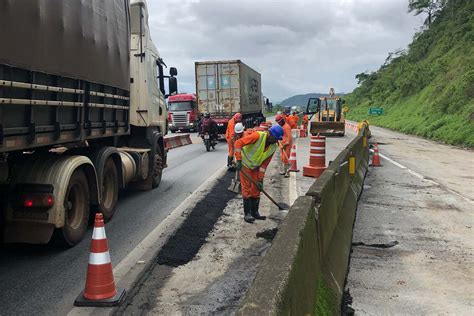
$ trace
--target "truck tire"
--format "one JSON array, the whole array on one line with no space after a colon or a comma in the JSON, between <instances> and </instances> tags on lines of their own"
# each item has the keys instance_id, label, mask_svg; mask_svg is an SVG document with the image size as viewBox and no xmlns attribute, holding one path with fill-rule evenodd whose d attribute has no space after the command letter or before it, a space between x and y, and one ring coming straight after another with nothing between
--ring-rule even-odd
<instances>
[{"instance_id":1,"label":"truck tire","mask_svg":"<svg viewBox=\"0 0 474 316\"><path fill-rule=\"evenodd\" d=\"M76 169L71 176L63 202L65 210L65 220L64 225L57 233L60 242L70 247L74 246L80 242L83 238L87 229L90 210L90 201L88 181L84 173L81 169Z\"/></svg>"},{"instance_id":2,"label":"truck tire","mask_svg":"<svg viewBox=\"0 0 474 316\"><path fill-rule=\"evenodd\" d=\"M160 149L158 148L157 152L155 156L155 162L154 166L153 175L152 187L153 189L159 187L160 184L162 179L162 175L164 167L164 159Z\"/></svg>"},{"instance_id":3,"label":"truck tire","mask_svg":"<svg viewBox=\"0 0 474 316\"><path fill-rule=\"evenodd\" d=\"M109 157L106 162L103 169L102 179L101 194L101 200L99 204L99 211L103 214L105 223L113 217L117 203L118 199L119 187L119 177L117 169L113 159Z\"/></svg>"}]
</instances>

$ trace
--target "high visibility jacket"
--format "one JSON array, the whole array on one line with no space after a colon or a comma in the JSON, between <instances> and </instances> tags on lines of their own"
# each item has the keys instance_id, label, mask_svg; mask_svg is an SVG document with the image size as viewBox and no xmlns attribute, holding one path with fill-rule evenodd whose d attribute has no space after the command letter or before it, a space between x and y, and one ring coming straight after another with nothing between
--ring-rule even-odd
<instances>
[{"instance_id":1,"label":"high visibility jacket","mask_svg":"<svg viewBox=\"0 0 474 316\"><path fill-rule=\"evenodd\" d=\"M241 139L236 142L236 153L235 153L237 160L242 160L242 164L246 167L253 170L261 166L263 162L273 155L276 150L277 146L276 144L271 144L265 148L266 140L267 136L267 132L263 132L257 131Z\"/></svg>"}]
</instances>

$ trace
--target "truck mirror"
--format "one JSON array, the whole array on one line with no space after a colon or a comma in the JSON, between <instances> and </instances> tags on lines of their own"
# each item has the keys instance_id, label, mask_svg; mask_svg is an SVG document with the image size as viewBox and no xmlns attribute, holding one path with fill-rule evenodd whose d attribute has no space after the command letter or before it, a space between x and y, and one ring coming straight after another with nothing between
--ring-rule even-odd
<instances>
[{"instance_id":1,"label":"truck mirror","mask_svg":"<svg viewBox=\"0 0 474 316\"><path fill-rule=\"evenodd\" d=\"M169 80L169 95L172 95L177 94L178 91L177 80L175 77L170 77ZM171 71L170 72L171 74Z\"/></svg>"},{"instance_id":2,"label":"truck mirror","mask_svg":"<svg viewBox=\"0 0 474 316\"><path fill-rule=\"evenodd\" d=\"M176 76L177 76L178 73L176 68L174 67L170 67L170 71L169 72L171 77Z\"/></svg>"}]
</instances>

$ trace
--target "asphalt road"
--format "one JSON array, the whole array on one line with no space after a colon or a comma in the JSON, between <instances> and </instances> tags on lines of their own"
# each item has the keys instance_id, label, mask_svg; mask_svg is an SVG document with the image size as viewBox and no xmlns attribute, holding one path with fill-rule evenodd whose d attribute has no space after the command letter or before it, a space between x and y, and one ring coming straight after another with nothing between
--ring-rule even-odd
<instances>
[{"instance_id":1,"label":"asphalt road","mask_svg":"<svg viewBox=\"0 0 474 316\"><path fill-rule=\"evenodd\" d=\"M52 246L35 246L25 245L3 246L0 250L0 315L65 315L72 307L73 302L84 286L92 228L90 228L84 241L72 249L62 249ZM106 225L106 229L113 266L117 265L127 254L175 208L203 182L220 168L226 161L227 146L223 143L219 144L214 152L206 152L202 143L197 142L194 144L171 150L168 155L168 167L164 172L162 182L159 188L148 192L125 192L121 195L115 216L111 222Z\"/></svg>"},{"instance_id":2,"label":"asphalt road","mask_svg":"<svg viewBox=\"0 0 474 316\"><path fill-rule=\"evenodd\" d=\"M474 152L395 132L382 128L372 127L373 140L379 143L382 167L370 167L364 186L364 191L359 202L352 241L356 243L352 250L346 289L352 297L352 307L356 314L471 315L473 311L474 275L473 200ZM389 247L381 247L377 245L393 245Z\"/></svg>"}]
</instances>

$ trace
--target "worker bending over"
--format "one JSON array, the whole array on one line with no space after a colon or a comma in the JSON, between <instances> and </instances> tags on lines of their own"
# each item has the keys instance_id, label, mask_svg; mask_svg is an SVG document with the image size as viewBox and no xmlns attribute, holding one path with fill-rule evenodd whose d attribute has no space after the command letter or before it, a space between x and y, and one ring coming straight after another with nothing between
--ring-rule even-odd
<instances>
[{"instance_id":1,"label":"worker bending over","mask_svg":"<svg viewBox=\"0 0 474 316\"><path fill-rule=\"evenodd\" d=\"M244 220L249 223L253 223L255 219L264 221L267 217L259 214L260 193L263 189L263 181L267 167L277 147L277 142L282 139L283 134L283 130L281 126L275 125L267 131L256 131L241 138L235 142L235 148L236 168L240 173L240 177L244 209Z\"/></svg>"},{"instance_id":2,"label":"worker bending over","mask_svg":"<svg viewBox=\"0 0 474 316\"><path fill-rule=\"evenodd\" d=\"M292 141L292 132L291 128L282 115L277 115L275 118L276 122L281 126L284 132L282 141L280 142L281 150L281 157L280 174L286 176L284 177L289 177L289 168L290 170L289 158L291 153Z\"/></svg>"},{"instance_id":3,"label":"worker bending over","mask_svg":"<svg viewBox=\"0 0 474 316\"><path fill-rule=\"evenodd\" d=\"M242 118L242 116L240 113L236 113L228 122L226 133L225 135L228 146L228 154L227 167L231 168L235 164L233 163L234 151L234 145L235 125L240 122L241 122Z\"/></svg>"}]
</instances>

